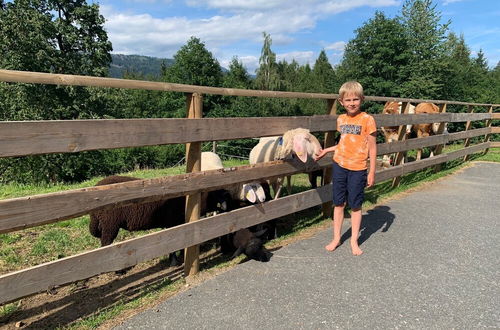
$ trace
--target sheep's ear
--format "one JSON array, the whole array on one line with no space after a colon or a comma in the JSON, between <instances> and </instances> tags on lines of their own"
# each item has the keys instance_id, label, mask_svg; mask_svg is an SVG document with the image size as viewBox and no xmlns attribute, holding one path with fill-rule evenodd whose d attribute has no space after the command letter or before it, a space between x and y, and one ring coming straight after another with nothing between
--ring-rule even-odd
<instances>
[{"instance_id":1,"label":"sheep's ear","mask_svg":"<svg viewBox=\"0 0 500 330\"><path fill-rule=\"evenodd\" d=\"M243 187L243 188L245 199L251 203L255 203L257 200L257 196L255 192L252 188L252 186L248 184L244 184Z\"/></svg>"},{"instance_id":2,"label":"sheep's ear","mask_svg":"<svg viewBox=\"0 0 500 330\"><path fill-rule=\"evenodd\" d=\"M264 202L266 199L265 192L261 184L257 183L254 186L254 190L256 194L257 198L260 203Z\"/></svg>"},{"instance_id":3,"label":"sheep's ear","mask_svg":"<svg viewBox=\"0 0 500 330\"><path fill-rule=\"evenodd\" d=\"M302 135L297 135L293 137L293 150L294 152L297 156L303 163L307 162L307 157L306 140L304 136Z\"/></svg>"}]
</instances>

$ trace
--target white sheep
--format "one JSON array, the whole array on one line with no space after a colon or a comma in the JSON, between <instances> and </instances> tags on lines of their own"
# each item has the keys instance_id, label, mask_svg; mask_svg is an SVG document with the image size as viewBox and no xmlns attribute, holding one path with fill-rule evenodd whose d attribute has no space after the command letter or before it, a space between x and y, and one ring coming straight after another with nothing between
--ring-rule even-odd
<instances>
[{"instance_id":1,"label":"white sheep","mask_svg":"<svg viewBox=\"0 0 500 330\"><path fill-rule=\"evenodd\" d=\"M314 160L314 155L319 153L322 148L317 138L311 134L309 130L304 128L296 128L285 132L282 137L277 136L267 137L263 137L259 139L259 143L251 150L249 157L250 164L254 164L276 160L288 159L293 158L294 154L301 162L305 163L309 160ZM275 200L279 195L281 188L283 179L272 180L272 185L275 192ZM290 192L290 175L288 178L288 189Z\"/></svg>"}]
</instances>

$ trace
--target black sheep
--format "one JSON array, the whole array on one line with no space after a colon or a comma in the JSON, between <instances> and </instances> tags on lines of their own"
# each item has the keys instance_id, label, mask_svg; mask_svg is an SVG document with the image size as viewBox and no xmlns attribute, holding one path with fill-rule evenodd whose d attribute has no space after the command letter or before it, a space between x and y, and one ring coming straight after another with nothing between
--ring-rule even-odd
<instances>
[{"instance_id":1,"label":"black sheep","mask_svg":"<svg viewBox=\"0 0 500 330\"><path fill-rule=\"evenodd\" d=\"M168 228L183 224L185 221L185 211L186 197L182 196L163 200L119 207L113 209L99 210L90 213L90 218L89 231L95 237L100 238L102 247L111 244L117 236L120 228L130 231L146 230L156 228ZM218 190L213 192L209 192L205 201L206 206L201 209L204 211L214 211L218 210L218 206L224 210L231 201L224 200L230 195L226 190ZM96 186L139 180L138 178L122 176L111 176L105 178L97 183ZM175 255L171 254L170 259L172 264L176 264Z\"/></svg>"},{"instance_id":2,"label":"black sheep","mask_svg":"<svg viewBox=\"0 0 500 330\"><path fill-rule=\"evenodd\" d=\"M222 236L221 239L221 251L225 254L232 254L231 259L232 259L243 253L249 258L254 260L266 262L269 261L272 254L263 247L264 241L261 237L266 232L266 228L255 233L247 228L238 230L237 232Z\"/></svg>"}]
</instances>

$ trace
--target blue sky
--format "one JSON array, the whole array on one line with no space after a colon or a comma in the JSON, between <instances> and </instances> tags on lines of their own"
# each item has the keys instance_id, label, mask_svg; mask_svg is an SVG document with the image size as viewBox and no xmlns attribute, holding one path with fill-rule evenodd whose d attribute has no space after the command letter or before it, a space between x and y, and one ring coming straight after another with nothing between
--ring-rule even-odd
<instances>
[{"instance_id":1,"label":"blue sky","mask_svg":"<svg viewBox=\"0 0 500 330\"><path fill-rule=\"evenodd\" d=\"M377 10L384 12L386 16L392 18L400 14L403 0L303 0L299 1L285 0L185 0L181 1L169 0L100 0L95 2L101 5L101 13L106 19L105 27L109 38L113 44L113 53L142 55L171 58L191 36L196 36L204 42L206 47L218 60L222 66L227 67L231 59L236 55L252 75L257 67L263 42L262 31L269 33L273 41L272 49L277 55L278 60L285 59L290 62L293 58L301 64L314 63L320 51L324 48L332 64L338 64L342 56L345 44L355 36L355 30L372 18ZM482 48L491 67L495 66L500 60L500 0L433 0L437 10L441 13L443 22L451 20L450 31L463 35L474 56Z\"/></svg>"}]
</instances>

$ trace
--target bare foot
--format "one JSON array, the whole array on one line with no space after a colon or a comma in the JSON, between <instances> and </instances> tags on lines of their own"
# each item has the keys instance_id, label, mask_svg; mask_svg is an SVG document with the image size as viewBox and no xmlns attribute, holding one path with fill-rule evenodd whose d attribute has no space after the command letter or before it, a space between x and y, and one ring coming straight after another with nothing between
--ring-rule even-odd
<instances>
[{"instance_id":1,"label":"bare foot","mask_svg":"<svg viewBox=\"0 0 500 330\"><path fill-rule=\"evenodd\" d=\"M363 252L359 247L357 244L351 244L351 247L353 255L358 256L362 254Z\"/></svg>"},{"instance_id":2,"label":"bare foot","mask_svg":"<svg viewBox=\"0 0 500 330\"><path fill-rule=\"evenodd\" d=\"M332 252L330 251L334 251L340 244L340 241L335 240L331 240L333 241L329 244L325 246L325 248L326 250Z\"/></svg>"}]
</instances>

